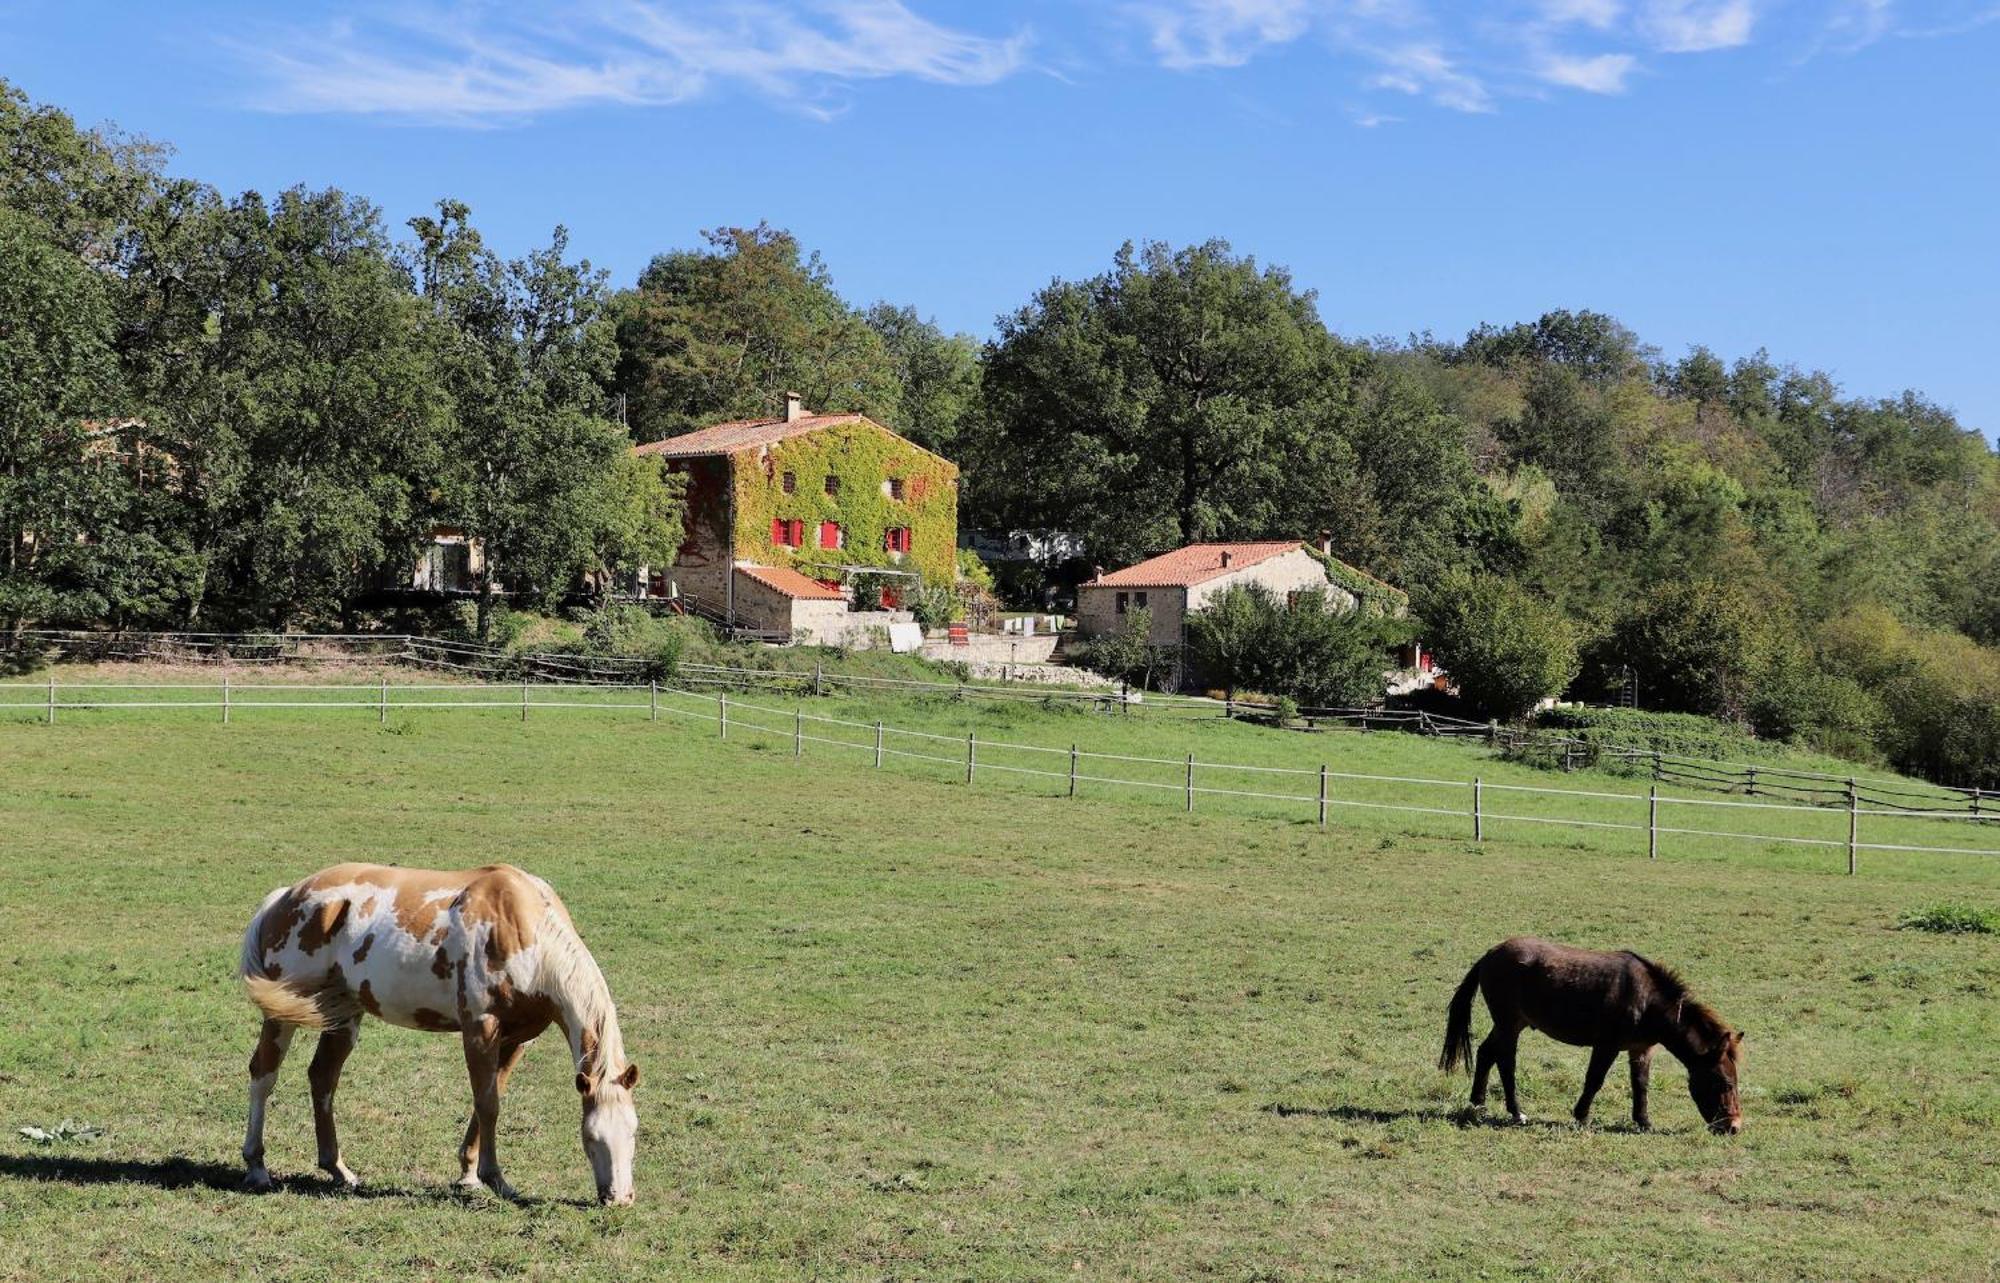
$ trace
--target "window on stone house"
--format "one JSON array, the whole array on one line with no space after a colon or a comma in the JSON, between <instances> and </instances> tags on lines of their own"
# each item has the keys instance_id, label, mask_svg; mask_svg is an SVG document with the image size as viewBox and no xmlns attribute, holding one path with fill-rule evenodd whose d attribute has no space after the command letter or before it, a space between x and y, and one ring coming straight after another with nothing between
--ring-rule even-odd
<instances>
[{"instance_id":1,"label":"window on stone house","mask_svg":"<svg viewBox=\"0 0 2000 1283\"><path fill-rule=\"evenodd\" d=\"M782 489L785 494L793 494L796 489L796 474L791 471L787 471L782 474Z\"/></svg>"},{"instance_id":2,"label":"window on stone house","mask_svg":"<svg viewBox=\"0 0 2000 1283\"><path fill-rule=\"evenodd\" d=\"M1135 607L1141 609L1147 608L1148 604L1148 594L1142 591L1135 594Z\"/></svg>"},{"instance_id":3,"label":"window on stone house","mask_svg":"<svg viewBox=\"0 0 2000 1283\"><path fill-rule=\"evenodd\" d=\"M1129 602L1129 595L1124 592L1117 592L1115 600L1115 613L1121 615L1127 613Z\"/></svg>"},{"instance_id":4,"label":"window on stone house","mask_svg":"<svg viewBox=\"0 0 2000 1283\"><path fill-rule=\"evenodd\" d=\"M903 501L905 497L905 488L903 478L888 478L885 484L888 497L893 501Z\"/></svg>"},{"instance_id":5,"label":"window on stone house","mask_svg":"<svg viewBox=\"0 0 2000 1283\"><path fill-rule=\"evenodd\" d=\"M835 474L829 474L825 477L824 486L824 492L830 496L837 496L840 492L840 478Z\"/></svg>"}]
</instances>

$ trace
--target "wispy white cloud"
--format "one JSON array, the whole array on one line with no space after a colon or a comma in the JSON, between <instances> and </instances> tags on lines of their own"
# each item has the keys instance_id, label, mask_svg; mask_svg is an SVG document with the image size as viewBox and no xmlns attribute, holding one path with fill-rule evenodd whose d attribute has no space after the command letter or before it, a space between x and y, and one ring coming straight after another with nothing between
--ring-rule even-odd
<instances>
[{"instance_id":1,"label":"wispy white cloud","mask_svg":"<svg viewBox=\"0 0 2000 1283\"><path fill-rule=\"evenodd\" d=\"M1750 41L1758 16L1754 0L1652 0L1641 10L1638 28L1659 50L1675 53L1703 52L1740 46Z\"/></svg>"},{"instance_id":2,"label":"wispy white cloud","mask_svg":"<svg viewBox=\"0 0 2000 1283\"><path fill-rule=\"evenodd\" d=\"M1552 54L1544 56L1537 68L1538 77L1548 84L1601 94L1616 94L1624 92L1627 79L1638 64L1636 57L1626 54L1601 54L1589 57Z\"/></svg>"},{"instance_id":3,"label":"wispy white cloud","mask_svg":"<svg viewBox=\"0 0 2000 1283\"><path fill-rule=\"evenodd\" d=\"M1895 0L1842 0L1832 7L1815 38L1801 56L1801 62L1826 52L1853 54L1887 38L1926 39L1958 35L2000 20L2000 4L1992 0L1934 0L1915 6Z\"/></svg>"},{"instance_id":4,"label":"wispy white cloud","mask_svg":"<svg viewBox=\"0 0 2000 1283\"><path fill-rule=\"evenodd\" d=\"M358 114L476 126L507 123L562 109L597 104L664 106L732 92L823 119L839 115L862 83L896 78L946 86L988 86L1030 69L1031 34L990 16L946 20L944 0L577 0L563 7L532 0L364 0L338 20L310 25L281 16L227 41L256 78L255 104L274 111ZM1318 55L1365 93L1399 94L1454 112L1488 113L1513 100L1622 93L1679 58L1775 42L1799 62L1825 52L1853 53L1885 39L1943 36L2000 20L2000 0L1117 0L1112 47L1089 48L1064 32L1033 46L1035 71L1087 76L1133 51L1169 71L1225 73L1287 48ZM1350 114L1357 125L1372 128L1396 119L1363 101ZM955 13L989 15L1000 6L960 6Z\"/></svg>"},{"instance_id":5,"label":"wispy white cloud","mask_svg":"<svg viewBox=\"0 0 2000 1283\"><path fill-rule=\"evenodd\" d=\"M838 113L847 87L861 81L904 77L944 85L986 85L1024 68L1029 34L985 35L939 24L916 14L901 0L822 0L804 9L763 0L731 4L676 4L661 0L593 0L560 13L534 6L491 4L437 5L420 2L394 10L372 10L320 29L274 28L231 44L262 77L256 104L274 111L368 114L459 124L503 123L561 109L595 104L672 105L727 87L745 87L766 100L822 117Z\"/></svg>"},{"instance_id":6,"label":"wispy white cloud","mask_svg":"<svg viewBox=\"0 0 2000 1283\"><path fill-rule=\"evenodd\" d=\"M1162 65L1174 69L1241 65L1267 45L1288 43L1306 32L1312 14L1307 0L1188 0L1179 4L1147 4L1133 6L1132 12L1150 31L1151 44Z\"/></svg>"},{"instance_id":7,"label":"wispy white cloud","mask_svg":"<svg viewBox=\"0 0 2000 1283\"><path fill-rule=\"evenodd\" d=\"M1492 96L1485 84L1462 69L1435 44L1410 44L1382 51L1378 56L1385 68L1370 79L1369 86L1424 97L1453 110L1472 113L1483 113L1493 110Z\"/></svg>"},{"instance_id":8,"label":"wispy white cloud","mask_svg":"<svg viewBox=\"0 0 2000 1283\"><path fill-rule=\"evenodd\" d=\"M1622 0L1542 0L1540 6L1541 16L1549 23L1556 26L1578 24L1599 30L1609 30L1617 23L1623 12Z\"/></svg>"}]
</instances>

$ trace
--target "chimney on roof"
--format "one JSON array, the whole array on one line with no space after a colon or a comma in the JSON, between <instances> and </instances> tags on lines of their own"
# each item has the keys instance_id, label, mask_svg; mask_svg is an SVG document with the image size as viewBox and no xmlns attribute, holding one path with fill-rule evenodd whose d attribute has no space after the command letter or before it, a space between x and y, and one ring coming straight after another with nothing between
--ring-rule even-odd
<instances>
[{"instance_id":1,"label":"chimney on roof","mask_svg":"<svg viewBox=\"0 0 2000 1283\"><path fill-rule=\"evenodd\" d=\"M1230 550L1226 549L1221 551L1220 558L1220 563L1222 568L1226 569L1230 567L1232 563L1233 556Z\"/></svg>"},{"instance_id":2,"label":"chimney on roof","mask_svg":"<svg viewBox=\"0 0 2000 1283\"><path fill-rule=\"evenodd\" d=\"M1332 537L1330 531L1322 529L1319 533L1317 544L1319 552L1325 556L1332 557Z\"/></svg>"},{"instance_id":3,"label":"chimney on roof","mask_svg":"<svg viewBox=\"0 0 2000 1283\"><path fill-rule=\"evenodd\" d=\"M802 398L800 394L788 391L784 395L784 421L788 423L795 422L804 417L806 413L802 405Z\"/></svg>"}]
</instances>

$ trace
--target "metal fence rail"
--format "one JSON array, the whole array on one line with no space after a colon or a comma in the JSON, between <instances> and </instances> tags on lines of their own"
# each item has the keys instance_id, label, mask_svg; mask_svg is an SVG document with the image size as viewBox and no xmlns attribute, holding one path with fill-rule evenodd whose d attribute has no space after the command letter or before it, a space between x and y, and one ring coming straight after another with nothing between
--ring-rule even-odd
<instances>
[{"instance_id":1,"label":"metal fence rail","mask_svg":"<svg viewBox=\"0 0 2000 1283\"><path fill-rule=\"evenodd\" d=\"M971 786L984 774L1055 781L1072 798L1082 785L1176 795L1185 811L1194 813L1201 798L1233 798L1284 804L1328 827L1332 812L1358 810L1459 819L1475 842L1487 840L1492 824L1547 825L1593 832L1645 833L1649 857L1658 859L1663 836L1845 849L1849 874L1857 871L1860 851L1991 857L2000 849L1879 840L1899 833L1862 835L1862 824L1953 821L1980 826L2000 822L2000 815L1949 813L1927 808L1865 807L1850 793L1845 839L1788 831L1759 833L1662 819L1663 808L1699 808L1732 813L1829 819L1828 808L1812 804L1675 796L1653 783L1645 794L1518 784L1306 768L1115 753L958 736L817 714L734 698L726 690L710 695L648 683L561 681L493 683L334 685L238 683L227 677L219 683L0 683L0 710L27 711L54 725L64 713L211 710L226 724L235 714L268 710L372 712L385 725L392 712L457 709L501 710L525 720L542 710L643 712L655 723L663 717L712 725L720 741L745 731L789 742L795 759L811 744L867 756L878 770L892 759L948 765ZM1496 810L1487 805L1489 792L1545 800L1572 814L1532 814L1522 809ZM1572 812L1577 803L1631 804L1630 820L1592 819ZM1352 795L1384 787L1420 793L1420 797Z\"/></svg>"}]
</instances>

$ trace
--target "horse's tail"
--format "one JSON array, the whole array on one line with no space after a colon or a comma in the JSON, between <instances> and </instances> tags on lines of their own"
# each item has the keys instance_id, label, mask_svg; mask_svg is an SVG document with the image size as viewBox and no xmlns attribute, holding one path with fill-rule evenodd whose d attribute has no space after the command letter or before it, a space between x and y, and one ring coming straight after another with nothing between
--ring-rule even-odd
<instances>
[{"instance_id":1,"label":"horse's tail","mask_svg":"<svg viewBox=\"0 0 2000 1283\"><path fill-rule=\"evenodd\" d=\"M1479 986L1482 959L1472 965L1451 999L1443 1048L1438 1063L1441 1070L1449 1072L1461 1066L1470 1069L1474 1060L1471 1036L1472 1003Z\"/></svg>"},{"instance_id":2,"label":"horse's tail","mask_svg":"<svg viewBox=\"0 0 2000 1283\"><path fill-rule=\"evenodd\" d=\"M314 981L271 978L262 960L262 920L291 889L282 886L268 895L246 929L240 953L239 974L250 1000L268 1019L312 1029L324 1029L345 1023L360 1015L359 1005L345 986L322 979Z\"/></svg>"}]
</instances>

